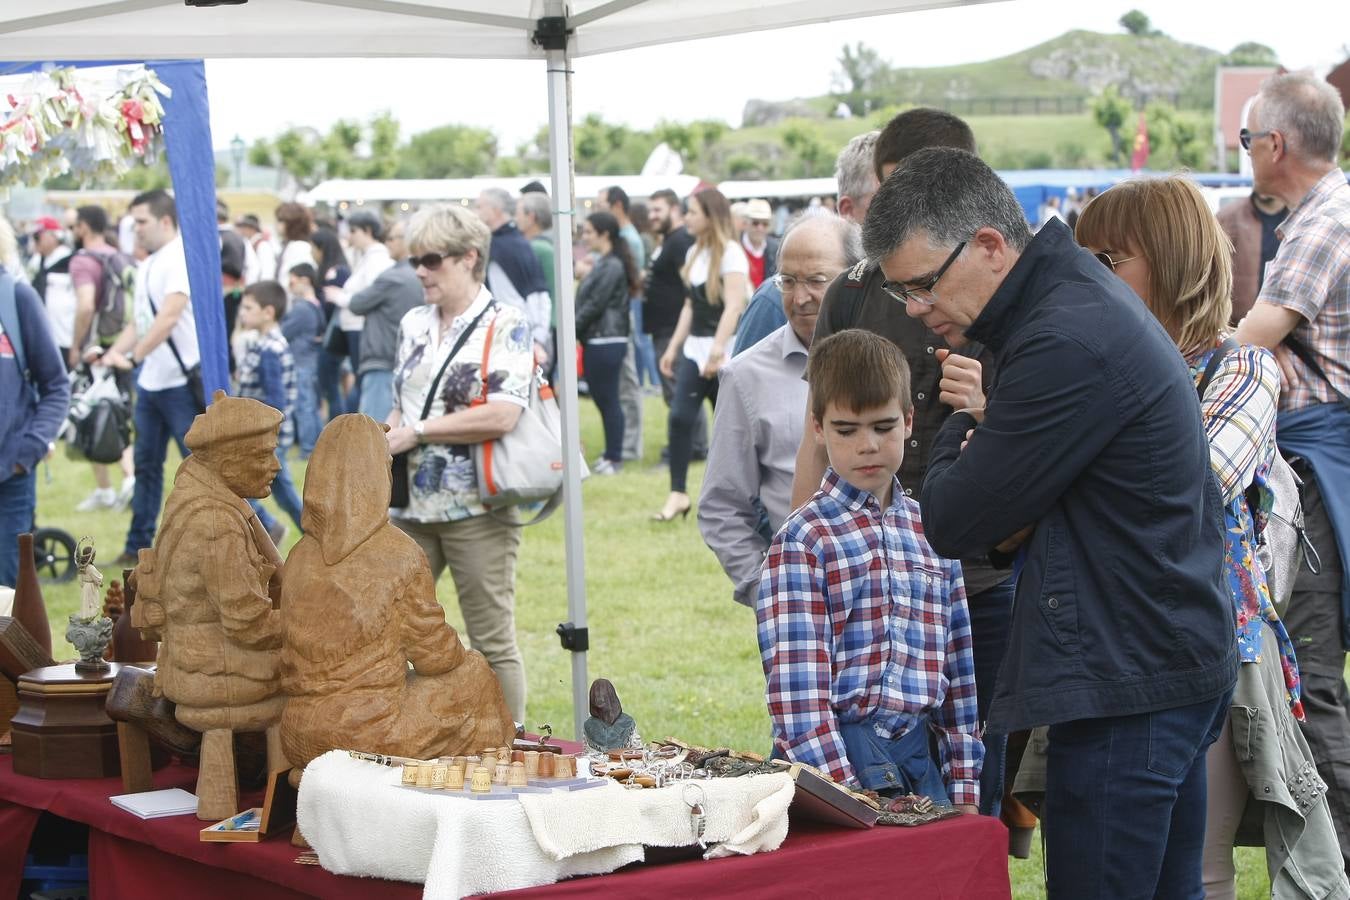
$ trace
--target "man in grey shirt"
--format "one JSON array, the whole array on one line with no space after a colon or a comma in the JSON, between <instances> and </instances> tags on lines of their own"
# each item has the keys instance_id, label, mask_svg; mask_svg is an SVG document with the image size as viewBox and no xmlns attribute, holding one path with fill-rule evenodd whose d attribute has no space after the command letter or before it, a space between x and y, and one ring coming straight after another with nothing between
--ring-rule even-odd
<instances>
[{"instance_id":1,"label":"man in grey shirt","mask_svg":"<svg viewBox=\"0 0 1350 900\"><path fill-rule=\"evenodd\" d=\"M804 425L807 384L802 378L821 300L833 280L861 259L857 225L824 210L803 216L789 227L780 248L778 281L788 322L736 357L720 370L718 408L698 510L699 530L734 584L734 600L753 608L761 565L773 533L789 515L797 449Z\"/></svg>"},{"instance_id":2,"label":"man in grey shirt","mask_svg":"<svg viewBox=\"0 0 1350 900\"><path fill-rule=\"evenodd\" d=\"M424 291L413 266L408 263L404 223L398 220L389 227L385 243L395 264L380 274L370 286L352 295L349 308L352 313L365 317L362 339L360 363L360 412L381 423L388 416L393 404L393 369L398 346L399 325L404 315L411 309L425 303Z\"/></svg>"}]
</instances>

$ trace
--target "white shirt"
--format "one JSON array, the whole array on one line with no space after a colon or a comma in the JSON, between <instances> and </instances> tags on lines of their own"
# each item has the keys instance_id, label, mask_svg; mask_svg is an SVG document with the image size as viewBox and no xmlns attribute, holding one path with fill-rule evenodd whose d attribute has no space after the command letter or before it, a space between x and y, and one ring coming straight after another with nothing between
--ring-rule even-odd
<instances>
[{"instance_id":1,"label":"white shirt","mask_svg":"<svg viewBox=\"0 0 1350 900\"><path fill-rule=\"evenodd\" d=\"M53 339L59 348L69 348L73 340L74 327L77 305L76 295L71 277L68 272L48 272L46 276L45 296L41 298L44 303ZM49 267L72 255L71 249L60 244L55 250L41 261L44 267Z\"/></svg>"},{"instance_id":2,"label":"white shirt","mask_svg":"<svg viewBox=\"0 0 1350 900\"><path fill-rule=\"evenodd\" d=\"M181 235L176 237L138 265L134 302L134 320L138 339L149 331L156 314L151 307L152 300L156 311L163 308L164 298L175 292L190 297L169 336L182 361L182 367L175 358L167 340L151 351L142 364L137 381L139 389L156 391L186 385L183 367L191 369L200 359L185 253Z\"/></svg>"},{"instance_id":3,"label":"white shirt","mask_svg":"<svg viewBox=\"0 0 1350 900\"><path fill-rule=\"evenodd\" d=\"M256 235L253 241L249 242L254 251L257 262L258 280L270 280L274 279L280 282L284 287L288 285L288 272L277 273L278 260L276 247L262 235Z\"/></svg>"},{"instance_id":4,"label":"white shirt","mask_svg":"<svg viewBox=\"0 0 1350 900\"><path fill-rule=\"evenodd\" d=\"M364 317L350 312L348 307L352 296L372 284L380 274L392 267L394 263L386 246L382 243L376 242L363 251L356 261L353 271L341 290L341 294L334 301L339 308L339 327L344 331L361 331L364 324Z\"/></svg>"}]
</instances>

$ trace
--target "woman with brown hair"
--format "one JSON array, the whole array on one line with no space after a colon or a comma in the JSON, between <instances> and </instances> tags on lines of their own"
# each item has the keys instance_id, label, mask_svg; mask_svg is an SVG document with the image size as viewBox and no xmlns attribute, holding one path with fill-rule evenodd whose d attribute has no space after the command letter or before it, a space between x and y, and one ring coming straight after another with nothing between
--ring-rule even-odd
<instances>
[{"instance_id":1,"label":"woman with brown hair","mask_svg":"<svg viewBox=\"0 0 1350 900\"><path fill-rule=\"evenodd\" d=\"M686 516L692 504L687 491L686 477L692 451L693 429L699 407L705 399L716 402L718 369L728 360L737 324L748 298L748 263L733 227L728 199L716 189L707 189L690 197L683 225L695 239L681 271L688 291L676 328L658 365L662 374L675 380L668 421L669 464L671 492L661 510L653 519L667 522L678 516Z\"/></svg>"},{"instance_id":2,"label":"woman with brown hair","mask_svg":"<svg viewBox=\"0 0 1350 900\"><path fill-rule=\"evenodd\" d=\"M1273 897L1347 896L1347 885L1325 797L1311 787L1316 775L1310 751L1295 722L1303 717L1298 670L1291 640L1272 603L1265 572L1254 554L1272 507L1268 476L1276 459L1275 422L1280 376L1274 356L1265 348L1226 342L1232 305L1231 245L1194 183L1182 176L1126 181L1095 198L1082 210L1076 226L1076 239L1134 290L1176 343L1198 388L1204 387L1200 410L1210 445L1212 469L1224 494L1226 550L1222 568L1233 600L1240 669L1229 718L1206 757L1207 808L1202 874L1207 898L1234 897L1233 842L1248 803L1261 801ZM1300 794L1296 779L1307 779L1309 790Z\"/></svg>"},{"instance_id":3,"label":"woman with brown hair","mask_svg":"<svg viewBox=\"0 0 1350 900\"><path fill-rule=\"evenodd\" d=\"M282 241L282 247L278 257L277 271L273 273L263 273L265 277L280 281L284 273L288 273L296 265L313 263L310 237L314 229L314 221L310 211L299 203L288 202L279 205L274 212Z\"/></svg>"}]
</instances>

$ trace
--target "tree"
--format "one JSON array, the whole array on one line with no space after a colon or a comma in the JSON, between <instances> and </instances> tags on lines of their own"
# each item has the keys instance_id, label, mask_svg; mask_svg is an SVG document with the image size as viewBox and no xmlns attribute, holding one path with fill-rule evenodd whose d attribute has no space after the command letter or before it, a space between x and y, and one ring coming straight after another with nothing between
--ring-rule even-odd
<instances>
[{"instance_id":1,"label":"tree","mask_svg":"<svg viewBox=\"0 0 1350 900\"><path fill-rule=\"evenodd\" d=\"M1132 35L1138 37L1152 36L1159 33L1152 28L1150 20L1147 15L1136 9L1128 12L1121 16L1119 23L1128 32Z\"/></svg>"},{"instance_id":2,"label":"tree","mask_svg":"<svg viewBox=\"0 0 1350 900\"><path fill-rule=\"evenodd\" d=\"M368 140L369 154L361 167L361 177L372 179L383 179L396 177L400 153L399 145L400 125L389 110L385 110L372 117L368 127L369 135Z\"/></svg>"},{"instance_id":3,"label":"tree","mask_svg":"<svg viewBox=\"0 0 1350 900\"><path fill-rule=\"evenodd\" d=\"M1130 101L1120 96L1116 86L1110 85L1091 103L1094 119L1098 125L1106 129L1110 137L1114 162L1118 168L1122 165L1121 129L1127 118L1133 111L1133 106Z\"/></svg>"},{"instance_id":4,"label":"tree","mask_svg":"<svg viewBox=\"0 0 1350 900\"><path fill-rule=\"evenodd\" d=\"M1278 54L1269 46L1257 42L1244 42L1235 46L1223 59L1221 64L1227 66L1279 66Z\"/></svg>"},{"instance_id":5,"label":"tree","mask_svg":"<svg viewBox=\"0 0 1350 900\"><path fill-rule=\"evenodd\" d=\"M819 129L813 122L797 119L789 121L782 133L782 141L798 160L798 176L803 177L822 177L833 171L834 155L823 141Z\"/></svg>"},{"instance_id":6,"label":"tree","mask_svg":"<svg viewBox=\"0 0 1350 900\"><path fill-rule=\"evenodd\" d=\"M877 100L891 71L891 67L880 56L876 50L859 42L854 45L844 45L838 58L839 68L834 77L836 89L830 96L846 105L853 116L864 116L877 105Z\"/></svg>"},{"instance_id":7,"label":"tree","mask_svg":"<svg viewBox=\"0 0 1350 900\"><path fill-rule=\"evenodd\" d=\"M397 173L401 178L437 178L470 177L492 172L497 155L497 138L487 129L458 125L446 125L414 135L401 155Z\"/></svg>"}]
</instances>

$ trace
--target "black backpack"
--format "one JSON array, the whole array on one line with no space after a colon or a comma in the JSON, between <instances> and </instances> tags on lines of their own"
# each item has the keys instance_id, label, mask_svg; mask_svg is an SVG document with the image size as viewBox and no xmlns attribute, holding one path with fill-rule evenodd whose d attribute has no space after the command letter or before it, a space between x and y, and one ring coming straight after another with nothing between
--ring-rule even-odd
<instances>
[{"instance_id":1,"label":"black backpack","mask_svg":"<svg viewBox=\"0 0 1350 900\"><path fill-rule=\"evenodd\" d=\"M134 296L134 287L137 264L133 257L116 250L110 254L100 254L85 250L77 252L92 257L99 263L102 274L95 301L95 319L92 334L101 346L110 346L124 328L127 318L128 297Z\"/></svg>"},{"instance_id":2,"label":"black backpack","mask_svg":"<svg viewBox=\"0 0 1350 900\"><path fill-rule=\"evenodd\" d=\"M94 463L114 463L119 461L124 451L131 444L131 419L126 405L107 398L98 401L81 420L75 423L74 434L71 444L80 455Z\"/></svg>"},{"instance_id":3,"label":"black backpack","mask_svg":"<svg viewBox=\"0 0 1350 900\"><path fill-rule=\"evenodd\" d=\"M865 293L864 284L867 275L868 261L863 259L847 272L841 286L841 290L833 300L829 313L829 321L832 334L855 327L860 315Z\"/></svg>"}]
</instances>

